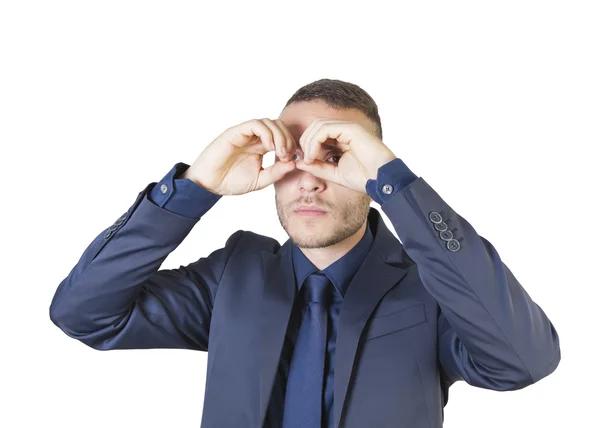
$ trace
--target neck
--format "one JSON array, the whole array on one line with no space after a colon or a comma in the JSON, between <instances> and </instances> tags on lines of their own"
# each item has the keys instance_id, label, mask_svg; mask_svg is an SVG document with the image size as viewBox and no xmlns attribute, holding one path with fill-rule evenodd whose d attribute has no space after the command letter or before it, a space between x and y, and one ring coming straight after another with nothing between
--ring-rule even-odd
<instances>
[{"instance_id":1,"label":"neck","mask_svg":"<svg viewBox=\"0 0 600 428\"><path fill-rule=\"evenodd\" d=\"M354 246L358 244L364 235L368 226L368 221L365 221L359 230L351 236L331 246L320 248L305 248L299 247L303 254L320 270L322 270L341 258L351 250Z\"/></svg>"}]
</instances>

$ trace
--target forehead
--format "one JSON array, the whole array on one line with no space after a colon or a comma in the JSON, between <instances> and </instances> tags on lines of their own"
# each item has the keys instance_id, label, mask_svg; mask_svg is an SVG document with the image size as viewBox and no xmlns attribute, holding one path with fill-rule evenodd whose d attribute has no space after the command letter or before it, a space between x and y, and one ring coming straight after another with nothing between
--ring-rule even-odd
<instances>
[{"instance_id":1,"label":"forehead","mask_svg":"<svg viewBox=\"0 0 600 428\"><path fill-rule=\"evenodd\" d=\"M304 132L316 118L324 119L341 120L357 122L369 129L374 128L367 116L357 109L348 109L342 110L333 108L329 106L324 102L320 100L312 100L314 101L295 103L288 106L281 112L279 117L288 129L297 142Z\"/></svg>"}]
</instances>

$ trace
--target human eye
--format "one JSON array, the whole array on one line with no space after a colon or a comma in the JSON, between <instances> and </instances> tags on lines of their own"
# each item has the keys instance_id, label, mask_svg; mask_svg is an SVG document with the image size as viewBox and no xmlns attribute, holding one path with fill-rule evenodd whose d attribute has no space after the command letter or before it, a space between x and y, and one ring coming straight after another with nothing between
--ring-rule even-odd
<instances>
[{"instance_id":1,"label":"human eye","mask_svg":"<svg viewBox=\"0 0 600 428\"><path fill-rule=\"evenodd\" d=\"M326 160L337 157L337 158L341 158L341 157L343 153L337 152L331 152L333 153L329 153L326 157ZM293 155L292 160L296 162L297 158L302 159L303 157L303 153L299 151L298 151ZM334 162L337 163L340 161L338 160Z\"/></svg>"},{"instance_id":2,"label":"human eye","mask_svg":"<svg viewBox=\"0 0 600 428\"><path fill-rule=\"evenodd\" d=\"M341 158L342 154L333 153L330 155L333 155L327 158L329 159L334 158L338 157L337 158ZM339 161L339 159L338 160L334 163L338 163Z\"/></svg>"}]
</instances>

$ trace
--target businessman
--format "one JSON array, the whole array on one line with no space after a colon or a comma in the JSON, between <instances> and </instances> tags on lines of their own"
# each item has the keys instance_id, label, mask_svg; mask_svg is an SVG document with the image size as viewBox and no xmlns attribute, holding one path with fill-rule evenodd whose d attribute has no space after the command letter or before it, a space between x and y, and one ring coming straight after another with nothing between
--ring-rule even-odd
<instances>
[{"instance_id":1,"label":"businessman","mask_svg":"<svg viewBox=\"0 0 600 428\"><path fill-rule=\"evenodd\" d=\"M374 427L441 428L450 385L457 381L496 391L520 390L554 372L560 360L559 338L553 324L523 288L491 244L383 143L379 114L374 100L356 84L324 78L299 89L289 100L277 119L252 119L227 129L204 149L192 165L178 162L161 181L148 184L119 219L95 238L57 290L50 306L50 319L67 335L97 350L168 348L192 349L209 352L202 428L369 428ZM263 189L273 183L278 219L290 238L282 245L273 238L241 229L232 234L223 247L179 269L160 269L163 260L181 243L193 227L223 195L238 195ZM370 201L378 202L401 240L395 239ZM263 169L263 155L274 150L276 162Z\"/></svg>"}]
</instances>

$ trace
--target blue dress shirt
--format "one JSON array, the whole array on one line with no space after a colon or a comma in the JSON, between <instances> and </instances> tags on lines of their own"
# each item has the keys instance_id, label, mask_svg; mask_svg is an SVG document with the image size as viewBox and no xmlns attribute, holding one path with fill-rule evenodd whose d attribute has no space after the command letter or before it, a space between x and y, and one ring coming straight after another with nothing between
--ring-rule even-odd
<instances>
[{"instance_id":1,"label":"blue dress shirt","mask_svg":"<svg viewBox=\"0 0 600 428\"><path fill-rule=\"evenodd\" d=\"M323 270L334 286L335 291L329 311L329 325L327 341L325 368L324 402L322 404L323 428L333 428L333 403L335 347L340 308L348 285L369 251L373 240L372 232L368 226L360 241L346 254ZM176 164L166 176L152 188L148 195L150 201L167 210L186 217L199 219L222 197L203 188L191 180L178 178L190 166L181 162ZM296 299L293 307L265 421L265 428L279 428L282 422L286 385L294 347L301 320L300 299ZM381 205L417 178L401 159L397 158L379 168L376 180L368 179L365 189L374 201ZM295 276L297 293L307 277L318 270L302 252L298 247L293 245L293 265ZM391 193L385 194L382 189L387 183L393 187Z\"/></svg>"}]
</instances>

